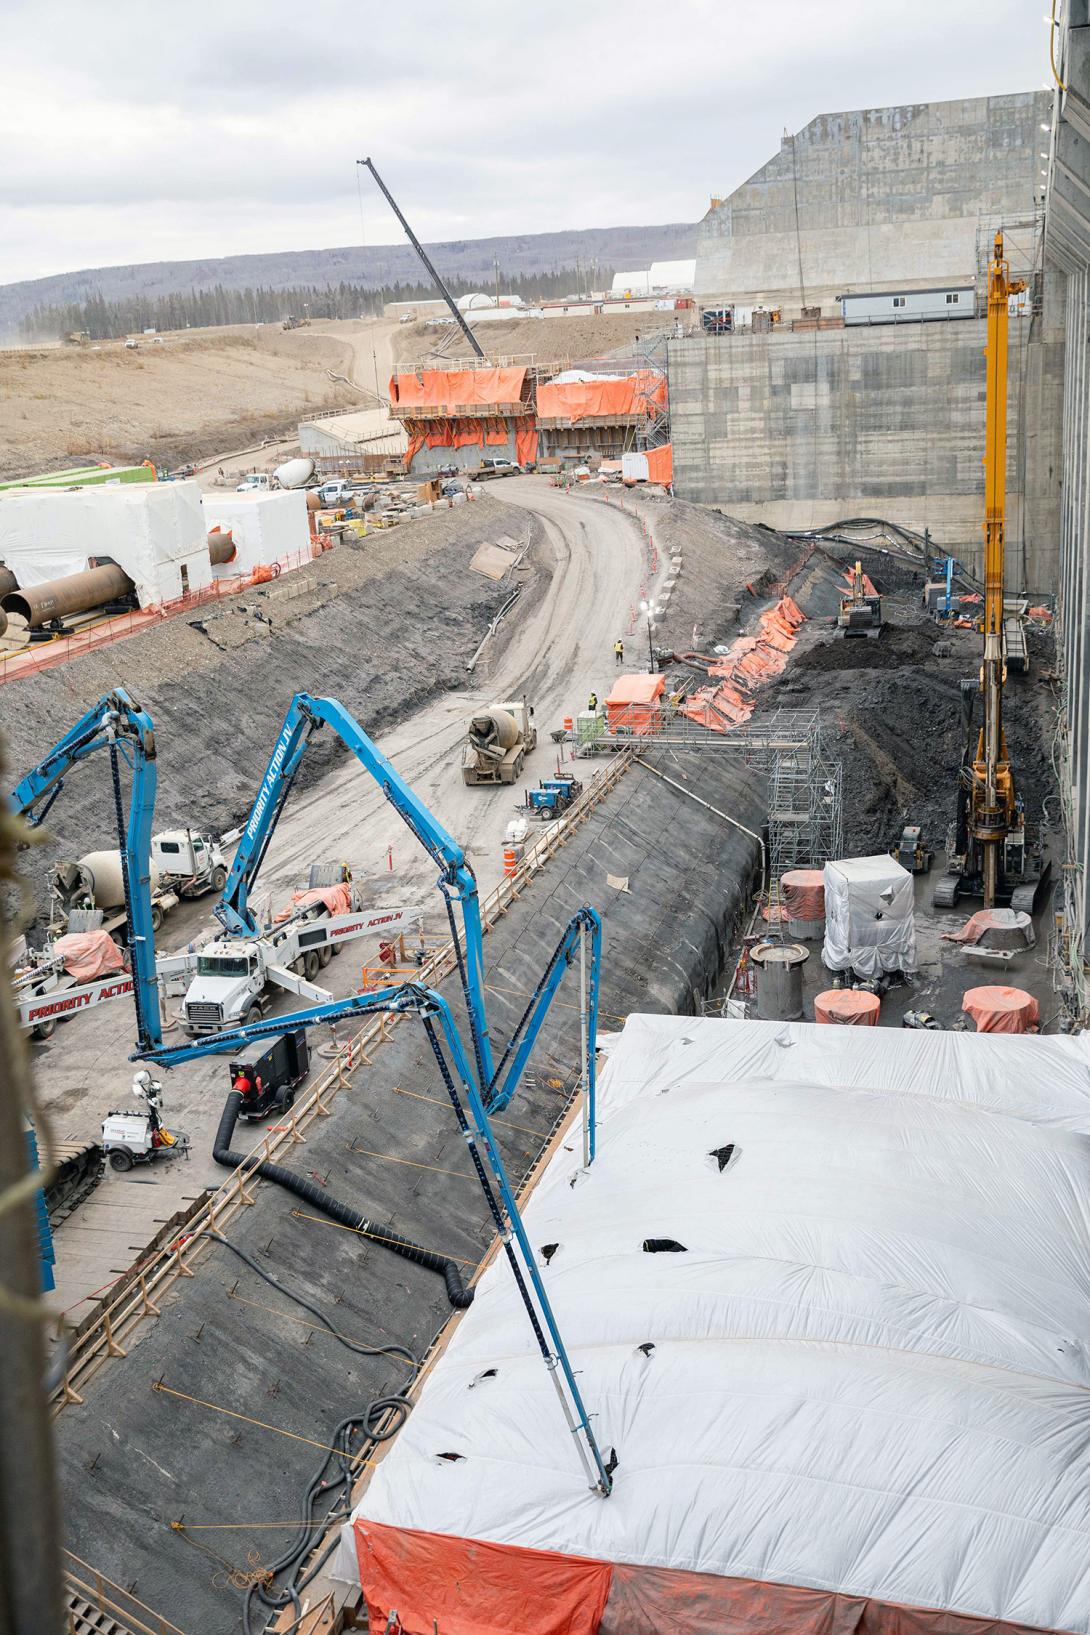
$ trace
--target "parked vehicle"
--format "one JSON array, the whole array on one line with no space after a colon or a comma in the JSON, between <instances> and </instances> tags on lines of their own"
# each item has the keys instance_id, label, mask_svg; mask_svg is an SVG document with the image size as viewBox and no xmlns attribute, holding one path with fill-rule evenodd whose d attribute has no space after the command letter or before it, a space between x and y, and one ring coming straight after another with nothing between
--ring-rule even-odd
<instances>
[{"instance_id":1,"label":"parked vehicle","mask_svg":"<svg viewBox=\"0 0 1090 1635\"><path fill-rule=\"evenodd\" d=\"M287 1110L292 1106L297 1088L307 1076L310 1065L306 1031L301 1029L270 1039L257 1042L231 1061L229 1069L232 1088L241 1092L240 1116L251 1120Z\"/></svg>"},{"instance_id":2,"label":"parked vehicle","mask_svg":"<svg viewBox=\"0 0 1090 1635\"><path fill-rule=\"evenodd\" d=\"M323 507L337 507L351 505L355 496L355 486L351 481L337 478L325 482L318 488L317 492L320 503Z\"/></svg>"},{"instance_id":3,"label":"parked vehicle","mask_svg":"<svg viewBox=\"0 0 1090 1635\"><path fill-rule=\"evenodd\" d=\"M268 474L255 472L247 475L236 487L235 491L239 493L250 492L263 492L271 489L271 480Z\"/></svg>"},{"instance_id":4,"label":"parked vehicle","mask_svg":"<svg viewBox=\"0 0 1090 1635\"><path fill-rule=\"evenodd\" d=\"M536 747L537 733L533 721L533 709L526 701L495 703L471 719L462 758L463 782L468 785L514 784L521 773L525 757Z\"/></svg>"}]
</instances>

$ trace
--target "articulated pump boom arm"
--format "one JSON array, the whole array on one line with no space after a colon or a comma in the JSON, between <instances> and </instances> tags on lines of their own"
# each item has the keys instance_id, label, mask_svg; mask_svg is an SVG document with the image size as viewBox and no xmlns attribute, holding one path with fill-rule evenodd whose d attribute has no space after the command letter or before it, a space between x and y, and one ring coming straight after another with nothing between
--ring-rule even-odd
<instances>
[{"instance_id":1,"label":"articulated pump boom arm","mask_svg":"<svg viewBox=\"0 0 1090 1635\"><path fill-rule=\"evenodd\" d=\"M972 771L970 822L972 839L979 845L985 907L995 906L1001 846L1014 820L1015 792L1002 723L1002 692L1004 684L1003 628L1007 422L1008 296L1025 288L1021 280L1010 280L1001 231L997 232L989 271L987 325L986 382L983 654L979 683L983 698L983 721Z\"/></svg>"},{"instance_id":2,"label":"articulated pump boom arm","mask_svg":"<svg viewBox=\"0 0 1090 1635\"><path fill-rule=\"evenodd\" d=\"M461 848L339 701L298 693L291 702L245 827L221 898L213 910L229 934L253 938L260 930L249 904L249 896L308 743L319 729L328 725L362 765L439 867L439 883L449 906L454 899L461 904L464 938L463 979L480 1089L484 1093L494 1076L484 1003L483 941L476 880Z\"/></svg>"},{"instance_id":3,"label":"articulated pump boom arm","mask_svg":"<svg viewBox=\"0 0 1090 1635\"><path fill-rule=\"evenodd\" d=\"M162 1044L150 895L150 854L156 790L156 748L152 718L119 687L88 710L8 796L8 806L35 827L41 823L61 791L66 773L98 749L107 748L110 756L122 870L125 888L134 1000L141 1048L153 1049ZM119 758L125 759L133 770L128 821L123 816Z\"/></svg>"}]
</instances>

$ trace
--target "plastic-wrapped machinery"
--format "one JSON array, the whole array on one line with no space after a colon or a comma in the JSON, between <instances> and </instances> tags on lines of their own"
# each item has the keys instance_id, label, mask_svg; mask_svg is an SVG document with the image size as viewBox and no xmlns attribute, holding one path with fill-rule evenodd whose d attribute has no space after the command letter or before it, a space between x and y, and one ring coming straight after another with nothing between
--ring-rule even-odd
<instances>
[{"instance_id":1,"label":"plastic-wrapped machinery","mask_svg":"<svg viewBox=\"0 0 1090 1635\"><path fill-rule=\"evenodd\" d=\"M826 922L822 961L830 971L854 971L860 978L871 979L891 971L914 972L917 967L913 904L913 877L887 853L874 856L839 860L825 864L824 874Z\"/></svg>"}]
</instances>

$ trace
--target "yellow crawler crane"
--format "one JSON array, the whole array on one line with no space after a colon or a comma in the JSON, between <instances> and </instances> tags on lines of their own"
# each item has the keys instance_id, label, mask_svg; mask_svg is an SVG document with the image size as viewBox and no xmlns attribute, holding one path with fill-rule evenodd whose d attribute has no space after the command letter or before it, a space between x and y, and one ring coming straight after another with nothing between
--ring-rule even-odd
<instances>
[{"instance_id":1,"label":"yellow crawler crane","mask_svg":"<svg viewBox=\"0 0 1090 1635\"><path fill-rule=\"evenodd\" d=\"M1002 699L1006 676L1004 648L1004 596L1009 296L1025 289L1023 281L1010 279L1001 230L996 235L988 282L986 372L985 480L983 646L978 689L983 701L983 717L974 754L972 750L972 683L964 683L967 741L959 788L955 846L949 872L936 889L937 906L953 906L959 894L982 897L986 908L1004 900L1019 908L1031 909L1040 879L1027 876L1024 813L1016 792L1002 721Z\"/></svg>"}]
</instances>

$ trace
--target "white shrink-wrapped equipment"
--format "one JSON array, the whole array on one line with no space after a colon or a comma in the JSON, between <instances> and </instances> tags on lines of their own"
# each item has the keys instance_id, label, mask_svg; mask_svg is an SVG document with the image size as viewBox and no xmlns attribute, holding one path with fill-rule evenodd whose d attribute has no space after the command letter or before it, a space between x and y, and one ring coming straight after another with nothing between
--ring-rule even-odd
<instances>
[{"instance_id":1,"label":"white shrink-wrapped equipment","mask_svg":"<svg viewBox=\"0 0 1090 1635\"><path fill-rule=\"evenodd\" d=\"M585 1168L577 1129L555 1147L522 1213L597 1441L614 1475L608 1499L592 1492L504 1254L492 1256L424 1379L413 1411L372 1471L342 1540L339 1576L364 1582L371 1629L384 1629L394 1608L405 1631L518 1631L520 1635L984 1635L1090 1631L1090 1226L1085 1184L1090 1155L1090 1040L630 1015L600 1079L597 1158Z\"/></svg>"},{"instance_id":2,"label":"white shrink-wrapped equipment","mask_svg":"<svg viewBox=\"0 0 1090 1635\"><path fill-rule=\"evenodd\" d=\"M868 980L896 970L912 974L917 968L913 903L913 876L888 854L831 861L824 867L825 934L822 959L829 971L851 971Z\"/></svg>"},{"instance_id":3,"label":"white shrink-wrapped equipment","mask_svg":"<svg viewBox=\"0 0 1090 1635\"><path fill-rule=\"evenodd\" d=\"M70 490L17 489L0 495L0 557L15 574L21 588L28 590L52 580L66 577L107 561L115 563L132 579L140 607L155 607L212 583L199 487L193 481L93 486Z\"/></svg>"},{"instance_id":4,"label":"white shrink-wrapped equipment","mask_svg":"<svg viewBox=\"0 0 1090 1635\"><path fill-rule=\"evenodd\" d=\"M309 556L310 542L306 493L301 489L263 493L222 495L211 493L203 497L203 512L207 531L216 528L231 532L236 548L235 559L215 569L217 578L249 573L257 567Z\"/></svg>"}]
</instances>

